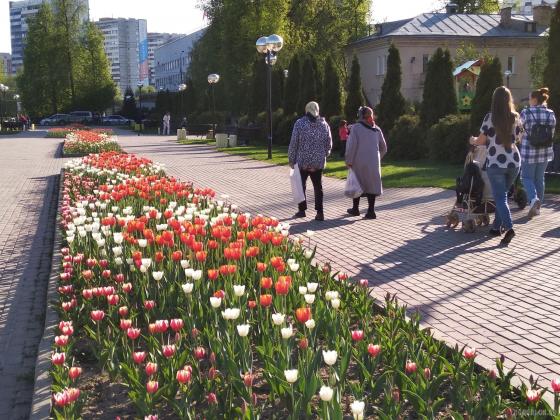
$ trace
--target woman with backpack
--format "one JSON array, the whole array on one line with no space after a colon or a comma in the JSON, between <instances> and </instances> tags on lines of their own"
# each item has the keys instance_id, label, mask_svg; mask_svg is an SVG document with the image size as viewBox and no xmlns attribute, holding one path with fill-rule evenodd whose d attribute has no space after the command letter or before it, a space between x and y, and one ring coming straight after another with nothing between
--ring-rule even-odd
<instances>
[{"instance_id":1,"label":"woman with backpack","mask_svg":"<svg viewBox=\"0 0 560 420\"><path fill-rule=\"evenodd\" d=\"M494 236L499 236L506 232L500 244L507 246L515 235L510 210L508 204L508 192L520 172L520 154L516 144L519 140L523 127L519 115L516 111L511 93L508 88L502 86L495 89L492 100L491 112L485 116L479 137L471 137L470 144L475 145L487 145L487 157L484 167L486 171L491 185L496 207L495 220L489 233Z\"/></svg>"},{"instance_id":2,"label":"woman with backpack","mask_svg":"<svg viewBox=\"0 0 560 420\"><path fill-rule=\"evenodd\" d=\"M540 214L540 208L544 200L545 180L545 171L549 162L554 160L553 141L556 119L554 112L546 107L549 96L549 88L542 88L530 93L529 106L521 111L521 118L525 129L521 144L521 159L522 163L521 176L523 184L527 194L530 205L528 215L530 219Z\"/></svg>"}]
</instances>

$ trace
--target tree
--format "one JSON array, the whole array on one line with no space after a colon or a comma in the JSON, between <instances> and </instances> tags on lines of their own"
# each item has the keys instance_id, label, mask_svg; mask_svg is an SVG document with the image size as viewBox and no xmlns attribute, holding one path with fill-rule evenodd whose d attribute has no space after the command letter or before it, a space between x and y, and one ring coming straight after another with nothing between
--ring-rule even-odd
<instances>
[{"instance_id":1,"label":"tree","mask_svg":"<svg viewBox=\"0 0 560 420\"><path fill-rule=\"evenodd\" d=\"M301 81L301 90L300 101L298 109L303 111L307 103L311 101L319 102L319 91L320 81L319 76L316 72L317 66L315 60L312 56L308 56L305 60L303 65Z\"/></svg>"},{"instance_id":2,"label":"tree","mask_svg":"<svg viewBox=\"0 0 560 420\"><path fill-rule=\"evenodd\" d=\"M248 105L248 115L250 120L254 120L258 113L263 112L267 106L266 99L267 101L267 71L266 64L262 57L257 57L254 61L252 71L253 74L251 86L251 94L250 101Z\"/></svg>"},{"instance_id":3,"label":"tree","mask_svg":"<svg viewBox=\"0 0 560 420\"><path fill-rule=\"evenodd\" d=\"M544 78L544 73L546 68L548 64L548 37L545 37L544 41L541 46L539 46L531 57L529 64L529 73L531 77L531 85L535 90L545 85Z\"/></svg>"},{"instance_id":4,"label":"tree","mask_svg":"<svg viewBox=\"0 0 560 420\"><path fill-rule=\"evenodd\" d=\"M398 49L391 43L387 63L387 72L382 87L381 95L378 114L379 120L379 124L385 132L389 132L393 127L396 120L405 113L405 100L401 92L401 83L402 75L400 54Z\"/></svg>"},{"instance_id":5,"label":"tree","mask_svg":"<svg viewBox=\"0 0 560 420\"><path fill-rule=\"evenodd\" d=\"M449 51L438 48L428 63L428 67L423 92L423 101L421 111L421 119L423 127L427 129L444 117L457 112L457 102L452 71L453 71L453 65Z\"/></svg>"},{"instance_id":6,"label":"tree","mask_svg":"<svg viewBox=\"0 0 560 420\"><path fill-rule=\"evenodd\" d=\"M500 9L500 2L497 0L455 0L453 1L458 7L458 13L476 14L479 13L497 13ZM443 4L449 4L448 0L444 0Z\"/></svg>"},{"instance_id":7,"label":"tree","mask_svg":"<svg viewBox=\"0 0 560 420\"><path fill-rule=\"evenodd\" d=\"M365 101L362 90L360 70L360 66L358 58L354 55L347 89L347 96L344 111L347 121L355 121L359 107L364 105Z\"/></svg>"},{"instance_id":8,"label":"tree","mask_svg":"<svg viewBox=\"0 0 560 420\"><path fill-rule=\"evenodd\" d=\"M297 108L300 101L301 67L298 55L295 55L290 62L288 70L288 76L284 96L284 110L286 115L303 112Z\"/></svg>"},{"instance_id":9,"label":"tree","mask_svg":"<svg viewBox=\"0 0 560 420\"><path fill-rule=\"evenodd\" d=\"M548 62L544 74L544 83L550 90L551 95L548 103L551 109L555 111L556 115L560 115L560 31L560 0L556 6L551 22L549 31L548 48L548 55L547 53Z\"/></svg>"},{"instance_id":10,"label":"tree","mask_svg":"<svg viewBox=\"0 0 560 420\"><path fill-rule=\"evenodd\" d=\"M105 53L103 44L104 40L103 35L97 27L89 21L85 26L85 34L82 43L83 47L80 52L78 63L78 74L81 76L76 80L77 94L76 104L81 107L90 109L101 112L110 107L113 103L116 91L116 87L111 77L109 62Z\"/></svg>"},{"instance_id":11,"label":"tree","mask_svg":"<svg viewBox=\"0 0 560 420\"><path fill-rule=\"evenodd\" d=\"M481 59L486 61L493 58L487 48L485 48L481 51L473 44L468 42L462 41L455 52L455 57L453 61L455 68L463 64L468 61Z\"/></svg>"},{"instance_id":12,"label":"tree","mask_svg":"<svg viewBox=\"0 0 560 420\"><path fill-rule=\"evenodd\" d=\"M331 56L329 56L325 62L323 95L321 105L323 115L328 119L333 116L341 114L341 92L340 79Z\"/></svg>"},{"instance_id":13,"label":"tree","mask_svg":"<svg viewBox=\"0 0 560 420\"><path fill-rule=\"evenodd\" d=\"M475 135L479 133L484 116L490 111L493 93L496 88L503 85L503 81L501 65L500 59L496 57L491 60L486 62L482 65L480 74L476 86L475 95L472 104L470 120L470 125L471 133Z\"/></svg>"},{"instance_id":14,"label":"tree","mask_svg":"<svg viewBox=\"0 0 560 420\"><path fill-rule=\"evenodd\" d=\"M121 108L120 114L128 118L134 119L137 117L138 111L135 100L134 93L131 87L127 87L124 97L122 109ZM170 111L168 109L163 112ZM169 106L169 103L164 104Z\"/></svg>"}]
</instances>

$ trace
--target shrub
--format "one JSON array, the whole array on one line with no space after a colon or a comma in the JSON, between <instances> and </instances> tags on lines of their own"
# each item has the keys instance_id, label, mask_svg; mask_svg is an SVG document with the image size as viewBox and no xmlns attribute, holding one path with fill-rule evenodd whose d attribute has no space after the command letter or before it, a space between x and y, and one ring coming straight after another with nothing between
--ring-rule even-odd
<instances>
[{"instance_id":1,"label":"shrub","mask_svg":"<svg viewBox=\"0 0 560 420\"><path fill-rule=\"evenodd\" d=\"M339 131L338 133L340 121L345 118L344 117L343 115L336 115L331 117L328 121L331 131L332 138L333 142L333 148L338 150L340 148L340 144Z\"/></svg>"},{"instance_id":2,"label":"shrub","mask_svg":"<svg viewBox=\"0 0 560 420\"><path fill-rule=\"evenodd\" d=\"M249 122L249 118L247 114L242 116L241 116L238 121L239 128L240 127L247 127Z\"/></svg>"},{"instance_id":3,"label":"shrub","mask_svg":"<svg viewBox=\"0 0 560 420\"><path fill-rule=\"evenodd\" d=\"M418 115L406 115L406 114L397 119L394 127L390 132L385 134L388 145L388 158L398 160L415 160L425 158L427 154L425 143L425 133L420 124L420 119Z\"/></svg>"},{"instance_id":4,"label":"shrub","mask_svg":"<svg viewBox=\"0 0 560 420\"><path fill-rule=\"evenodd\" d=\"M279 123L277 128L275 132L275 141L274 139L275 144L280 144L285 145L289 144L291 137L293 127L298 118L298 114L294 113L289 115L284 116Z\"/></svg>"},{"instance_id":5,"label":"shrub","mask_svg":"<svg viewBox=\"0 0 560 420\"><path fill-rule=\"evenodd\" d=\"M441 119L428 130L426 143L428 148L430 158L434 160L450 163L460 163L464 161L467 150L469 131L469 115L450 115Z\"/></svg>"}]
</instances>

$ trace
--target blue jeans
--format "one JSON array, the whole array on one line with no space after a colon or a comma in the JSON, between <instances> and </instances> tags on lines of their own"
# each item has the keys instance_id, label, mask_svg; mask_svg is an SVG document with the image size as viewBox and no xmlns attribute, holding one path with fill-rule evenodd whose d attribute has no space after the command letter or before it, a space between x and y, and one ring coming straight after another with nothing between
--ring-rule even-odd
<instances>
[{"instance_id":1,"label":"blue jeans","mask_svg":"<svg viewBox=\"0 0 560 420\"><path fill-rule=\"evenodd\" d=\"M521 173L523 185L527 193L529 202L538 197L542 204L544 200L545 180L545 171L548 165L548 162L542 162L540 163L530 163L532 164L523 163Z\"/></svg>"},{"instance_id":2,"label":"blue jeans","mask_svg":"<svg viewBox=\"0 0 560 420\"><path fill-rule=\"evenodd\" d=\"M506 230L512 229L513 225L510 210L508 204L508 192L519 173L519 168L505 168L487 167L487 172L492 189L496 207L496 211L493 228L498 230L502 228Z\"/></svg>"}]
</instances>

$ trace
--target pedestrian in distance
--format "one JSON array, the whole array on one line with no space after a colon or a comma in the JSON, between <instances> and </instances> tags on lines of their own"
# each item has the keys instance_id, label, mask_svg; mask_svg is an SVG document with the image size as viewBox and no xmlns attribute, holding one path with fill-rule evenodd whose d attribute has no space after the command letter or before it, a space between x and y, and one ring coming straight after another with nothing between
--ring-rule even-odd
<instances>
[{"instance_id":1,"label":"pedestrian in distance","mask_svg":"<svg viewBox=\"0 0 560 420\"><path fill-rule=\"evenodd\" d=\"M170 135L170 120L171 122L170 112L168 112L164 115L163 120L163 135Z\"/></svg>"},{"instance_id":2,"label":"pedestrian in distance","mask_svg":"<svg viewBox=\"0 0 560 420\"><path fill-rule=\"evenodd\" d=\"M540 209L544 200L545 184L545 172L549 162L554 159L553 142L556 120L555 112L547 107L547 102L549 98L549 88L543 88L531 92L529 106L521 111L520 117L523 123L524 131L521 143L521 178L530 203L528 215L530 219L540 214ZM541 135L543 141L538 140Z\"/></svg>"},{"instance_id":3,"label":"pedestrian in distance","mask_svg":"<svg viewBox=\"0 0 560 420\"><path fill-rule=\"evenodd\" d=\"M352 126L346 147L346 157L345 159L347 167L353 171L359 183L362 190L362 197L366 197L368 201L368 209L365 216L366 219L376 219L375 206L376 197L383 193L381 174L381 161L387 152L387 146L381 128L375 124L376 113L371 107L360 107L358 114L359 121ZM353 198L353 206L346 211L353 216L360 216L359 205L360 197Z\"/></svg>"},{"instance_id":4,"label":"pedestrian in distance","mask_svg":"<svg viewBox=\"0 0 560 420\"><path fill-rule=\"evenodd\" d=\"M332 148L332 138L330 128L324 118L320 116L319 109L319 105L315 102L309 102L305 108L305 116L297 120L294 126L288 151L290 168L293 168L297 164L299 168L303 186L304 194L306 189L307 178L311 178L314 190L316 215L315 220L320 221L324 220L323 196L322 181L322 174L326 164L326 159L330 155ZM295 215L296 218L306 217L307 201L305 200L298 204L298 211Z\"/></svg>"},{"instance_id":5,"label":"pedestrian in distance","mask_svg":"<svg viewBox=\"0 0 560 420\"><path fill-rule=\"evenodd\" d=\"M523 126L519 115L516 111L511 92L507 87L502 86L495 89L492 99L491 110L485 117L478 137L471 137L470 141L471 145L487 145L487 155L484 167L487 173L494 197L496 208L494 223L489 232L491 236L500 236L505 232L504 236L501 240L501 245L507 246L515 235L511 214L508 204L508 192L514 183L520 171L521 157L517 146L522 134Z\"/></svg>"},{"instance_id":6,"label":"pedestrian in distance","mask_svg":"<svg viewBox=\"0 0 560 420\"><path fill-rule=\"evenodd\" d=\"M350 132L347 121L345 120L341 120L339 124L339 130L340 148L340 157L343 158L345 157L346 147L347 142Z\"/></svg>"}]
</instances>

